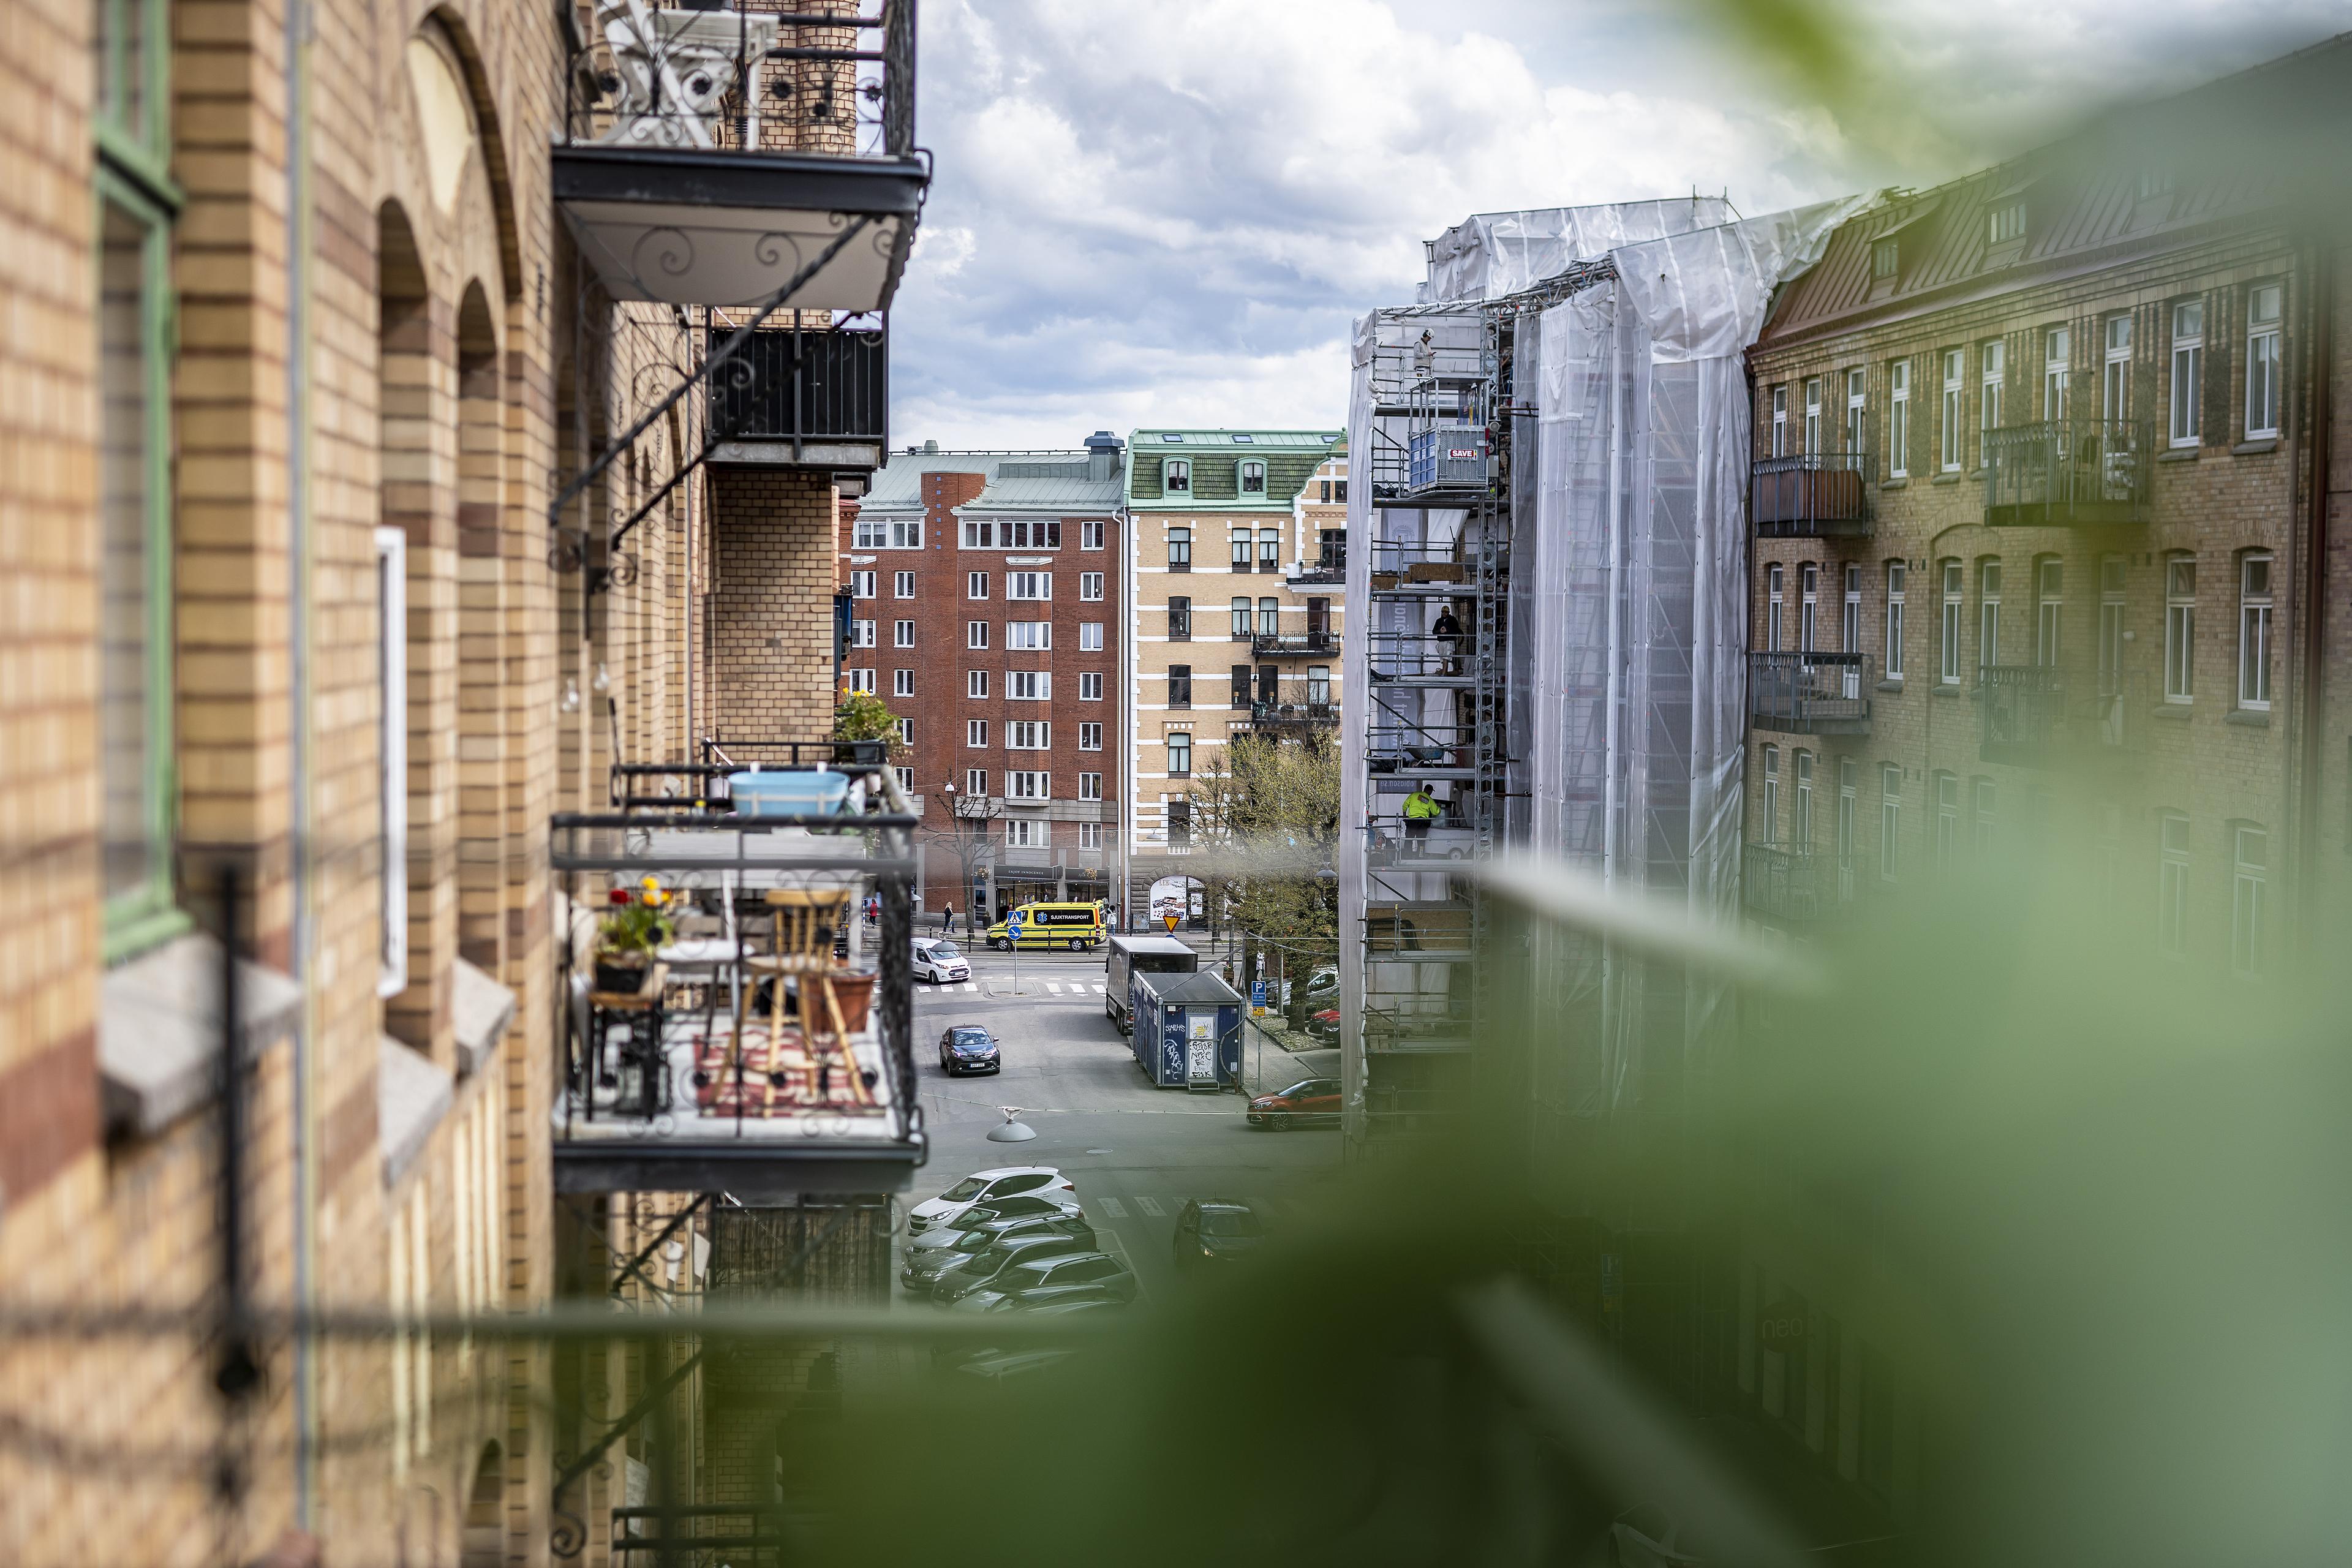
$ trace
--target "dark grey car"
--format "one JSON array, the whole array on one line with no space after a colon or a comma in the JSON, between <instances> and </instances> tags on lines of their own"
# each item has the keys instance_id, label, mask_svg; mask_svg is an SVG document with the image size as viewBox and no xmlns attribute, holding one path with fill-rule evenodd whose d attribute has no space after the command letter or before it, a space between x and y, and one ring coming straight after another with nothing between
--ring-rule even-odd
<instances>
[{"instance_id":1,"label":"dark grey car","mask_svg":"<svg viewBox=\"0 0 2352 1568\"><path fill-rule=\"evenodd\" d=\"M1094 1229L1081 1217L1058 1214L990 1220L958 1233L958 1239L946 1247L909 1248L900 1279L909 1291L928 1292L942 1275L963 1265L1000 1242L1042 1236L1063 1236L1081 1242L1087 1250L1097 1246Z\"/></svg>"},{"instance_id":2,"label":"dark grey car","mask_svg":"<svg viewBox=\"0 0 2352 1568\"><path fill-rule=\"evenodd\" d=\"M948 1304L970 1292L986 1288L1003 1272L1032 1260L1050 1259L1070 1253L1092 1253L1093 1240L1055 1234L1004 1239L939 1275L932 1287L933 1299Z\"/></svg>"}]
</instances>

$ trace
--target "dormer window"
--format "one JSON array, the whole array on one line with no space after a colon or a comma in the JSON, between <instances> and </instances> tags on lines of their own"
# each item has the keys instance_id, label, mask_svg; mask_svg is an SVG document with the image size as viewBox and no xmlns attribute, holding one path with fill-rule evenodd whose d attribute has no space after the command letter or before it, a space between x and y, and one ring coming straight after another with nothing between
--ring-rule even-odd
<instances>
[{"instance_id":1,"label":"dormer window","mask_svg":"<svg viewBox=\"0 0 2352 1568\"><path fill-rule=\"evenodd\" d=\"M2174 174L2169 168L2151 165L2141 168L2137 174L2137 198L2142 202L2171 195L2174 188Z\"/></svg>"},{"instance_id":2,"label":"dormer window","mask_svg":"<svg viewBox=\"0 0 2352 1568\"><path fill-rule=\"evenodd\" d=\"M1252 460L1240 463L1239 486L1242 494L1262 496L1265 493L1266 466L1263 461Z\"/></svg>"},{"instance_id":3,"label":"dormer window","mask_svg":"<svg viewBox=\"0 0 2352 1568\"><path fill-rule=\"evenodd\" d=\"M1234 433L1230 439L1236 444L1254 444L1254 435L1249 433Z\"/></svg>"},{"instance_id":4,"label":"dormer window","mask_svg":"<svg viewBox=\"0 0 2352 1568\"><path fill-rule=\"evenodd\" d=\"M1190 463L1188 459L1167 459L1164 487L1167 492L1172 494L1190 494Z\"/></svg>"},{"instance_id":5,"label":"dormer window","mask_svg":"<svg viewBox=\"0 0 2352 1568\"><path fill-rule=\"evenodd\" d=\"M1162 438L1165 443L1173 444L1181 444L1185 438L1181 433L1165 433Z\"/></svg>"},{"instance_id":6,"label":"dormer window","mask_svg":"<svg viewBox=\"0 0 2352 1568\"><path fill-rule=\"evenodd\" d=\"M2018 199L1997 205L1990 211L1989 243L1996 247L2022 239L2025 232L2027 210L2025 200Z\"/></svg>"},{"instance_id":7,"label":"dormer window","mask_svg":"<svg viewBox=\"0 0 2352 1568\"><path fill-rule=\"evenodd\" d=\"M1886 279L1895 277L1899 269L1899 239L1890 237L1874 241L1872 249L1872 275L1874 279Z\"/></svg>"}]
</instances>

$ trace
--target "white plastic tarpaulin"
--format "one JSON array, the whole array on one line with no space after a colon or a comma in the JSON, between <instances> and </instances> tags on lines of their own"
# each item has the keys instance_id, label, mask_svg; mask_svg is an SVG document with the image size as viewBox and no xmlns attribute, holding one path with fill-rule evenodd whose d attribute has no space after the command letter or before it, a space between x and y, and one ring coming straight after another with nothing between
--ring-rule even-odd
<instances>
[{"instance_id":1,"label":"white plastic tarpaulin","mask_svg":"<svg viewBox=\"0 0 2352 1568\"><path fill-rule=\"evenodd\" d=\"M1694 195L1689 197L1474 215L1429 244L1428 274L1418 293L1419 304L1500 300L1561 274L1571 266L1627 245L1729 223L1738 217L1726 199Z\"/></svg>"}]
</instances>

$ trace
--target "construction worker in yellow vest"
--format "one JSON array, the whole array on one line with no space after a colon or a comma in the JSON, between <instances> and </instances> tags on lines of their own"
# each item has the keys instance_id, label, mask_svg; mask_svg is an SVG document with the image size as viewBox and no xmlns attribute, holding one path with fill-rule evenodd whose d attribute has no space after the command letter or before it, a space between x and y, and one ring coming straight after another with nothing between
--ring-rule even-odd
<instances>
[{"instance_id":1,"label":"construction worker in yellow vest","mask_svg":"<svg viewBox=\"0 0 2352 1568\"><path fill-rule=\"evenodd\" d=\"M1430 785L1422 782L1406 799L1402 810L1405 836L1408 846L1425 846L1430 826L1442 814L1442 805L1430 792Z\"/></svg>"}]
</instances>

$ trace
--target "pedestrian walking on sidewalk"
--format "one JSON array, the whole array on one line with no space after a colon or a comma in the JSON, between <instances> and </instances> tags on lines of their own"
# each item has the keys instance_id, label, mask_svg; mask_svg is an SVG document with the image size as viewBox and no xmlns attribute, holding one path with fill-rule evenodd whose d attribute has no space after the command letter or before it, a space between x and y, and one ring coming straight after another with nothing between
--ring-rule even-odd
<instances>
[{"instance_id":1,"label":"pedestrian walking on sidewalk","mask_svg":"<svg viewBox=\"0 0 2352 1568\"><path fill-rule=\"evenodd\" d=\"M950 900L943 903L940 917L941 922L940 928L942 935L952 935L954 915L952 903Z\"/></svg>"}]
</instances>

